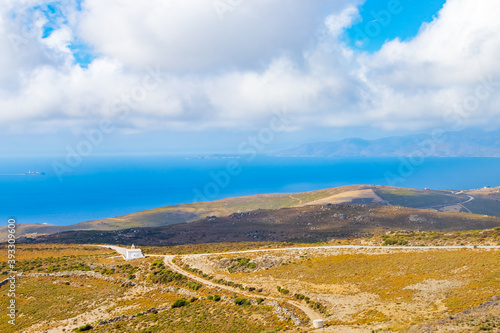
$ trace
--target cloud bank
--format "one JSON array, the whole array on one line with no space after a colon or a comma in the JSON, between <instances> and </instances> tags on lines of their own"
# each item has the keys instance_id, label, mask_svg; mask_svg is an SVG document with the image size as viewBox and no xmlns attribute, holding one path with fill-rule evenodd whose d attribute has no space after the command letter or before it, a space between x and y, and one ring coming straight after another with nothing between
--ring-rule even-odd
<instances>
[{"instance_id":1,"label":"cloud bank","mask_svg":"<svg viewBox=\"0 0 500 333\"><path fill-rule=\"evenodd\" d=\"M345 42L343 32L359 19L359 1L254 0L250 1L110 0L65 1L59 5L44 1L2 1L0 11L0 127L5 133L54 132L70 129L76 131L93 126L103 119L111 119L125 132L160 130L197 131L219 129L258 128L268 121L275 111L284 109L295 118L294 131L313 131L318 128L370 127L384 129L426 130L439 126L450 126L450 119L462 118L464 126L478 126L493 129L500 125L500 35L500 2L493 0L449 0L431 23L423 25L418 35L410 41L391 40L375 53L365 53L350 49ZM74 49L83 44L91 51L88 67L77 62ZM126 106L127 114L120 113Z\"/></svg>"}]
</instances>

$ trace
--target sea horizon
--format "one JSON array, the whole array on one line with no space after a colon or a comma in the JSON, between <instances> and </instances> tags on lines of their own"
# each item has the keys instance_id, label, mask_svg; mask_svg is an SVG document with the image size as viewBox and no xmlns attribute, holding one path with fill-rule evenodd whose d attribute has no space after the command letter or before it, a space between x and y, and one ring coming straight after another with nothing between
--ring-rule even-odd
<instances>
[{"instance_id":1,"label":"sea horizon","mask_svg":"<svg viewBox=\"0 0 500 333\"><path fill-rule=\"evenodd\" d=\"M61 159L50 157L24 158L3 158L4 162L0 168L0 186L3 190L0 196L1 218L15 217L19 224L41 224L68 225L86 221L114 217L159 207L258 194L303 192L347 185L378 185L449 190L454 189L458 190L500 185L500 176L497 171L500 166L500 158L428 157L418 163L403 157L380 157L376 158L354 157L311 158L258 156L250 161L246 158L233 158L229 155L219 155L227 158L206 157L198 155L158 155L124 156L90 156L73 170L59 176L52 167L54 162ZM45 172L45 175L23 175L26 171Z\"/></svg>"}]
</instances>

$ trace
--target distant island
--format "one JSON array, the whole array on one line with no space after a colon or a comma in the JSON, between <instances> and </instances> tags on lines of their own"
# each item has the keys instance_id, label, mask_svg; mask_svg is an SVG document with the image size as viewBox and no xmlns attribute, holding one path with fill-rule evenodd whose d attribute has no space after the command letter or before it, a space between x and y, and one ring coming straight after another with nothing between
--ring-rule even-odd
<instances>
[{"instance_id":1,"label":"distant island","mask_svg":"<svg viewBox=\"0 0 500 333\"><path fill-rule=\"evenodd\" d=\"M238 155L219 154L212 154L210 155L203 155L191 157L186 157L187 161L189 159L198 159L202 160L213 159L238 159L242 157Z\"/></svg>"},{"instance_id":2,"label":"distant island","mask_svg":"<svg viewBox=\"0 0 500 333\"><path fill-rule=\"evenodd\" d=\"M437 139L431 135L424 134L420 135L397 136L384 138L373 140L366 140L358 138L351 138L333 142L323 142L304 144L300 146L280 151L273 154L273 156L288 157L382 157L415 156L454 157L500 157L500 133L496 132L478 132L470 131L452 132L448 132L444 133Z\"/></svg>"}]
</instances>

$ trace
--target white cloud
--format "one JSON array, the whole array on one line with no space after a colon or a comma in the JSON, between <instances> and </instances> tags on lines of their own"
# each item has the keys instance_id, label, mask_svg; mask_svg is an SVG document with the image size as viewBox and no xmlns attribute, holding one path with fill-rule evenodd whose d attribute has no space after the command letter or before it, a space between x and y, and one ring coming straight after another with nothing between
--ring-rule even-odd
<instances>
[{"instance_id":1,"label":"white cloud","mask_svg":"<svg viewBox=\"0 0 500 333\"><path fill-rule=\"evenodd\" d=\"M359 13L358 8L352 5L347 7L338 14L333 14L327 17L325 21L325 25L326 25L331 35L337 37L342 33L344 29L351 27L355 19L359 19Z\"/></svg>"},{"instance_id":2,"label":"white cloud","mask_svg":"<svg viewBox=\"0 0 500 333\"><path fill-rule=\"evenodd\" d=\"M406 119L409 127L417 127L423 121L427 126L438 123L451 108L463 108L464 101L474 96L476 89L481 86L481 81L491 76L494 81L500 82L500 65L497 60L500 56L500 22L497 18L500 13L500 3L492 0L476 2L465 0L449 0L441 11L437 19L422 28L418 36L409 42L403 42L396 40L386 43L381 50L373 55L364 55L359 58L364 72L363 76L371 91L370 96L376 103L370 113L377 117L376 122L392 126L402 126L401 122ZM500 115L499 103L500 85L470 113L466 120L472 125L493 121L498 124L497 119L484 119L481 114L488 110Z\"/></svg>"},{"instance_id":3,"label":"white cloud","mask_svg":"<svg viewBox=\"0 0 500 333\"><path fill-rule=\"evenodd\" d=\"M29 35L25 32L22 16L13 17L8 11L25 12L26 2L19 7L0 7L0 47L8 52L0 52L0 128L15 131L59 130L71 126L77 131L103 118L116 117L112 106L141 86L149 68L162 68L161 84L147 91L147 98L137 104L126 119L118 120L119 126L130 132L158 129L199 130L218 128L255 128L265 123L275 110L285 108L295 115L295 127L306 131L321 127L361 127L424 129L443 125L443 115L474 94L482 79L492 75L494 81L500 81L500 22L496 19L500 13L500 3L494 0L475 2L464 0L449 0L436 19L422 28L418 36L407 42L389 41L375 54L357 54L341 42L341 32L358 18L357 1L254 0L242 2L220 20L212 1L119 0L85 0L82 13L68 7L65 12L69 19L45 39L41 38L43 19L40 13L29 14L35 23ZM469 125L500 124L500 86L495 86L496 91L466 116ZM86 70L76 66L68 44L75 39L83 40L93 47L97 57Z\"/></svg>"},{"instance_id":4,"label":"white cloud","mask_svg":"<svg viewBox=\"0 0 500 333\"><path fill-rule=\"evenodd\" d=\"M81 35L101 53L119 59L126 65L141 69L147 64L159 64L166 70L176 72L195 72L204 71L213 72L223 68L256 68L264 66L282 52L299 56L311 40L319 26L317 21L325 1L306 2L301 0L262 0L242 1L230 11L226 12L222 22L214 6L215 1L197 0L186 1L176 0L146 0L142 1L128 0L86 0L79 28Z\"/></svg>"}]
</instances>

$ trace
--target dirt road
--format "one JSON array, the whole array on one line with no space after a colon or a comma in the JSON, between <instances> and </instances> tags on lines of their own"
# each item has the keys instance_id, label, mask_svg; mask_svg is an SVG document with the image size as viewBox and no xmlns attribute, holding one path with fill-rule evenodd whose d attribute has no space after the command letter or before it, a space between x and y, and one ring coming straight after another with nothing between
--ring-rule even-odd
<instances>
[{"instance_id":1,"label":"dirt road","mask_svg":"<svg viewBox=\"0 0 500 333\"><path fill-rule=\"evenodd\" d=\"M301 310L310 320L312 325L313 320L318 319L322 319L321 315L310 308L306 305L299 302L286 299L281 299L255 294L228 286L218 284L209 280L203 278L184 270L173 263L173 258L176 256L170 255L147 255L152 256L163 257L166 266L173 271L184 275L193 280L216 289L221 289L236 293L250 298L261 298L272 301L283 301ZM127 249L122 247L109 245L97 245L95 246L109 248L117 252L122 255L125 255Z\"/></svg>"},{"instance_id":2,"label":"dirt road","mask_svg":"<svg viewBox=\"0 0 500 333\"><path fill-rule=\"evenodd\" d=\"M221 289L236 293L251 298L255 298L260 297L267 300L285 302L301 310L311 321L311 325L314 319L322 319L321 315L306 305L300 302L282 298L266 297L256 294L240 290L229 286L221 285L203 278L185 270L173 263L174 255L147 255L152 256L163 257L166 266L173 271L184 275L193 280L216 289ZM418 246L366 246L347 245L343 246L328 246L306 247L296 247L272 249L261 249L240 251L219 253L195 254L191 254L188 256L206 256L248 253L279 251L304 250L307 249L378 249L388 250L403 249L416 249L420 250L433 249L500 249L500 246L428 246L424 247ZM126 249L118 246L102 245L97 246L109 248L114 250L123 255Z\"/></svg>"},{"instance_id":3,"label":"dirt road","mask_svg":"<svg viewBox=\"0 0 500 333\"><path fill-rule=\"evenodd\" d=\"M172 270L188 277L193 280L212 287L222 289L236 293L251 298L255 298L260 297L267 300L276 301L284 301L295 307L300 309L302 311L310 318L311 322L315 319L322 319L321 315L317 313L306 305L298 302L292 301L285 299L279 299L271 297L267 297L248 292L243 291L239 289L228 286L218 284L209 280L207 280L189 272L182 269L178 266L173 263L174 256L168 255L164 257L165 264Z\"/></svg>"}]
</instances>

